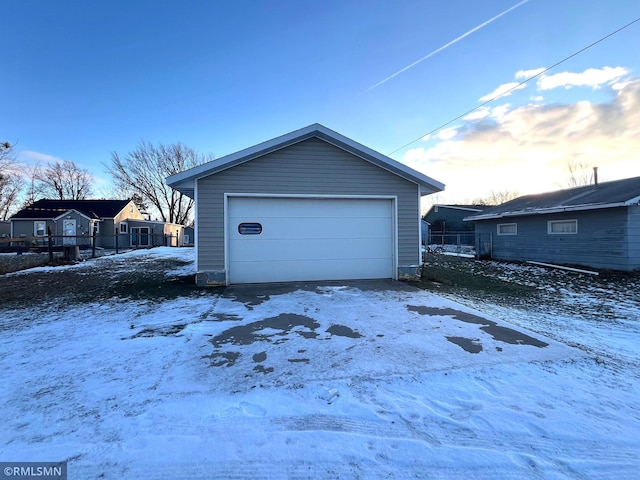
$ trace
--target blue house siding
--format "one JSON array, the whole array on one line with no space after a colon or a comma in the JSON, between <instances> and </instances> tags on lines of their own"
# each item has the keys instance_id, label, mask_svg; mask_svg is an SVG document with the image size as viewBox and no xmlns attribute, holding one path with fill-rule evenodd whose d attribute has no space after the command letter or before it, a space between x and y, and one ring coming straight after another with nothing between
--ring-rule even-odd
<instances>
[{"instance_id":1,"label":"blue house siding","mask_svg":"<svg viewBox=\"0 0 640 480\"><path fill-rule=\"evenodd\" d=\"M576 211L541 215L526 215L484 220L476 220L476 242L490 234L492 242L491 258L512 261L535 261L571 265L579 265L599 269L608 269L629 271L640 268L640 210L636 207L618 207L595 210ZM577 233L559 234L548 234L548 221L577 220ZM497 235L497 225L507 223L517 223L517 235Z\"/></svg>"},{"instance_id":2,"label":"blue house siding","mask_svg":"<svg viewBox=\"0 0 640 480\"><path fill-rule=\"evenodd\" d=\"M479 206L477 207L471 207L451 205L433 205L424 216L423 220L431 225L432 230L441 232L444 226L445 231L474 231L474 226L472 222L465 222L464 218L481 212L483 208Z\"/></svg>"},{"instance_id":3,"label":"blue house siding","mask_svg":"<svg viewBox=\"0 0 640 480\"><path fill-rule=\"evenodd\" d=\"M629 265L629 270L640 270L640 206L636 205L628 207L628 243Z\"/></svg>"}]
</instances>

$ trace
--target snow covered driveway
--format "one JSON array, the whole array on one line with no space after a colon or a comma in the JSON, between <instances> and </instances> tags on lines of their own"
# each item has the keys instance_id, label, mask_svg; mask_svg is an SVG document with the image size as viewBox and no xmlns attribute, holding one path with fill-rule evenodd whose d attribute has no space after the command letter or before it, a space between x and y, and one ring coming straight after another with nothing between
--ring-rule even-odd
<instances>
[{"instance_id":1,"label":"snow covered driveway","mask_svg":"<svg viewBox=\"0 0 640 480\"><path fill-rule=\"evenodd\" d=\"M604 363L586 353L396 281L227 288L153 299L130 296L41 304L35 298L31 308L0 308L0 420L0 461L68 461L70 478L635 478L640 464L640 391L637 372L625 371L625 364ZM156 249L89 261L71 269L82 275L109 274L111 283L133 269L174 258L187 265L167 273L169 277L190 272L190 249ZM21 274L28 278L42 268Z\"/></svg>"}]
</instances>

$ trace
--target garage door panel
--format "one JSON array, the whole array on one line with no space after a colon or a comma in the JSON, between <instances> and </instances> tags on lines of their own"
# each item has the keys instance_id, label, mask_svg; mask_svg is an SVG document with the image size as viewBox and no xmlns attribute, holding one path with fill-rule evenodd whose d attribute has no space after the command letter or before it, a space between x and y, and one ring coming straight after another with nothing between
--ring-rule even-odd
<instances>
[{"instance_id":1,"label":"garage door panel","mask_svg":"<svg viewBox=\"0 0 640 480\"><path fill-rule=\"evenodd\" d=\"M248 214L262 216L268 218L286 216L293 218L328 217L342 216L358 218L372 216L381 216L381 202L385 202L387 211L383 215L391 212L391 202L387 200L367 199L325 199L307 198L231 197L229 207L229 216L232 217L239 213L244 215ZM273 204L279 204L283 201L287 202L286 212L281 210L274 210ZM345 201L350 202L345 205Z\"/></svg>"},{"instance_id":2,"label":"garage door panel","mask_svg":"<svg viewBox=\"0 0 640 480\"><path fill-rule=\"evenodd\" d=\"M230 197L228 202L229 282L235 283L335 279L375 278L393 278L394 263L393 202L389 199L343 199ZM260 234L244 235L238 232L239 223L259 223L262 228Z\"/></svg>"},{"instance_id":3,"label":"garage door panel","mask_svg":"<svg viewBox=\"0 0 640 480\"><path fill-rule=\"evenodd\" d=\"M232 278L232 283L250 283L273 282L331 280L370 279L389 278L389 269L387 259L374 261L366 260L350 259L348 260L325 260L321 263L311 260L295 261L295 271L304 271L304 277L292 279L289 269L285 262L281 262L282 268L274 270L272 262L249 262L244 267L238 264ZM343 273L345 269L349 271L367 273L359 273L352 277Z\"/></svg>"},{"instance_id":4,"label":"garage door panel","mask_svg":"<svg viewBox=\"0 0 640 480\"><path fill-rule=\"evenodd\" d=\"M381 236L392 239L392 232L388 231L389 223L389 217L377 217L348 219L342 218L306 218L302 219L296 218L271 218L255 216L251 217L238 217L230 219L230 238L235 239L248 239L254 241L259 241L269 239L296 238L301 239L324 238L345 238L360 239L364 237ZM258 235L241 235L238 231L238 225L243 223L259 223L262 227L262 233Z\"/></svg>"},{"instance_id":5,"label":"garage door panel","mask_svg":"<svg viewBox=\"0 0 640 480\"><path fill-rule=\"evenodd\" d=\"M298 239L275 239L265 240L260 243L261 254L256 255L255 246L252 241L239 241L234 244L235 261L265 261L269 260L276 261L301 260L311 259L319 261L329 259L367 259L380 258L389 259L389 255L386 250L389 244L389 238L369 239L366 249L360 242L346 242L342 239L323 239L313 238L305 241L305 248L300 248Z\"/></svg>"}]
</instances>

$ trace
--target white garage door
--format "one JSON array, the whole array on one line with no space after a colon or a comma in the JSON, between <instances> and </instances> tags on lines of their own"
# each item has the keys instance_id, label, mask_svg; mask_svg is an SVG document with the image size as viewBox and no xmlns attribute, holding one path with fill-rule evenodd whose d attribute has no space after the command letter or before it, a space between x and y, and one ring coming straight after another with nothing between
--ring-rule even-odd
<instances>
[{"instance_id":1,"label":"white garage door","mask_svg":"<svg viewBox=\"0 0 640 480\"><path fill-rule=\"evenodd\" d=\"M394 261L393 202L389 199L372 199L229 197L228 208L228 271L230 283L249 283L315 280L393 278Z\"/></svg>"}]
</instances>

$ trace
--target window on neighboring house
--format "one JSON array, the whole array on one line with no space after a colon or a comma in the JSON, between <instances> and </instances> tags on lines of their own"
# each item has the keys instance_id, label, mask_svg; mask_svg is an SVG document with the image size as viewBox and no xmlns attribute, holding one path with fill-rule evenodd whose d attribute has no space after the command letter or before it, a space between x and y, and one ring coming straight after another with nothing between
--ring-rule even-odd
<instances>
[{"instance_id":1,"label":"window on neighboring house","mask_svg":"<svg viewBox=\"0 0 640 480\"><path fill-rule=\"evenodd\" d=\"M100 230L100 225L98 221L94 221L91 225L91 233L92 235L95 231L95 234L98 234Z\"/></svg>"},{"instance_id":2,"label":"window on neighboring house","mask_svg":"<svg viewBox=\"0 0 640 480\"><path fill-rule=\"evenodd\" d=\"M548 234L577 234L577 220L573 219L574 220L566 220L548 221Z\"/></svg>"},{"instance_id":3,"label":"window on neighboring house","mask_svg":"<svg viewBox=\"0 0 640 480\"><path fill-rule=\"evenodd\" d=\"M506 223L504 224L498 224L497 227L497 234L500 235L517 235L517 223Z\"/></svg>"},{"instance_id":4,"label":"window on neighboring house","mask_svg":"<svg viewBox=\"0 0 640 480\"><path fill-rule=\"evenodd\" d=\"M46 234L46 221L35 221L34 224L34 236L45 236Z\"/></svg>"},{"instance_id":5,"label":"window on neighboring house","mask_svg":"<svg viewBox=\"0 0 640 480\"><path fill-rule=\"evenodd\" d=\"M119 227L119 232L122 233L128 233L128 224L125 222L120 222Z\"/></svg>"},{"instance_id":6,"label":"window on neighboring house","mask_svg":"<svg viewBox=\"0 0 640 480\"><path fill-rule=\"evenodd\" d=\"M131 215L132 214L134 213L134 206L132 205L131 204L129 210Z\"/></svg>"}]
</instances>

